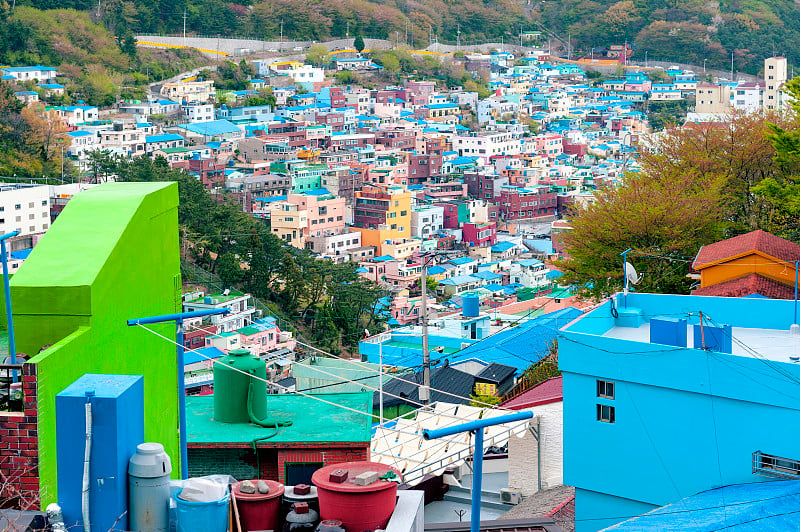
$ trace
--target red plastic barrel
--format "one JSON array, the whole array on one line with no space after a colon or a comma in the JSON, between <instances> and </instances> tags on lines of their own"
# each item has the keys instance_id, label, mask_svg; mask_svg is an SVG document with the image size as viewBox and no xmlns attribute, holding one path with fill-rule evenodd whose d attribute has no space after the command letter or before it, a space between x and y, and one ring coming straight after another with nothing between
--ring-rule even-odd
<instances>
[{"instance_id":1,"label":"red plastic barrel","mask_svg":"<svg viewBox=\"0 0 800 532\"><path fill-rule=\"evenodd\" d=\"M280 510L281 498L284 492L284 485L270 480L264 480L270 489L267 494L255 493L250 494L242 493L240 488L241 482L237 483L233 489L239 513L242 530L278 530L280 525ZM251 480L252 484L257 485L258 480Z\"/></svg>"},{"instance_id":2,"label":"red plastic barrel","mask_svg":"<svg viewBox=\"0 0 800 532\"><path fill-rule=\"evenodd\" d=\"M372 462L362 461L335 464L323 467L312 474L312 482L317 485L321 518L325 520L337 519L341 521L347 532L359 532L385 528L396 506L397 482L379 480L365 486L356 485L352 480L360 474L369 471L377 472L380 477L389 471L393 471L400 477L400 471L388 465ZM347 480L341 483L330 482L330 473L338 469L345 470L348 474Z\"/></svg>"}]
</instances>

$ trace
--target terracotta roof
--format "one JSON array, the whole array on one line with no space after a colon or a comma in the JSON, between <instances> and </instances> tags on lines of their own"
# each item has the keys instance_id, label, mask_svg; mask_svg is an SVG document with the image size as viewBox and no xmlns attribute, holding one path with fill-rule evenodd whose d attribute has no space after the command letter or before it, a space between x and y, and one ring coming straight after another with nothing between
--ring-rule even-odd
<instances>
[{"instance_id":1,"label":"terracotta roof","mask_svg":"<svg viewBox=\"0 0 800 532\"><path fill-rule=\"evenodd\" d=\"M710 264L728 258L734 257L750 251L757 251L775 258L786 261L800 260L800 245L760 230L751 232L708 245L702 247L695 258L693 265L693 269L700 269Z\"/></svg>"},{"instance_id":2,"label":"terracotta roof","mask_svg":"<svg viewBox=\"0 0 800 532\"><path fill-rule=\"evenodd\" d=\"M779 282L754 273L743 277L725 282L694 290L693 295L707 296L740 297L756 294L774 299L794 299L794 287Z\"/></svg>"},{"instance_id":3,"label":"terracotta roof","mask_svg":"<svg viewBox=\"0 0 800 532\"><path fill-rule=\"evenodd\" d=\"M542 382L500 405L506 408L517 410L534 406L557 402L563 400L562 384L562 377L553 377Z\"/></svg>"}]
</instances>

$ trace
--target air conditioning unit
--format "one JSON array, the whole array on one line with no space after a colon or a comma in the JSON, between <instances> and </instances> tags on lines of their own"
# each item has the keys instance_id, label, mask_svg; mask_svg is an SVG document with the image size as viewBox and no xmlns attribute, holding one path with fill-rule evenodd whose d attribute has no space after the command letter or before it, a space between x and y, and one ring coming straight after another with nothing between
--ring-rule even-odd
<instances>
[{"instance_id":1,"label":"air conditioning unit","mask_svg":"<svg viewBox=\"0 0 800 532\"><path fill-rule=\"evenodd\" d=\"M523 497L515 490L511 488L502 488L500 491L500 498L501 502L507 504L516 505L520 503Z\"/></svg>"}]
</instances>

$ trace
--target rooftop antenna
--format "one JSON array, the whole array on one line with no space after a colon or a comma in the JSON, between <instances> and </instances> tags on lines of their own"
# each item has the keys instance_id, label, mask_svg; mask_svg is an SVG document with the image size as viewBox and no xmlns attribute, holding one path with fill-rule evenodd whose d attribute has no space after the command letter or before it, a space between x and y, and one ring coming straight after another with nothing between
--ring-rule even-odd
<instances>
[{"instance_id":1,"label":"rooftop antenna","mask_svg":"<svg viewBox=\"0 0 800 532\"><path fill-rule=\"evenodd\" d=\"M632 264L627 261L627 253L633 250L629 248L620 254L623 258L623 269L625 278L624 291L624 295L627 296L629 292L629 284L638 284L641 280L641 276L636 271ZM627 304L627 297L624 302Z\"/></svg>"}]
</instances>

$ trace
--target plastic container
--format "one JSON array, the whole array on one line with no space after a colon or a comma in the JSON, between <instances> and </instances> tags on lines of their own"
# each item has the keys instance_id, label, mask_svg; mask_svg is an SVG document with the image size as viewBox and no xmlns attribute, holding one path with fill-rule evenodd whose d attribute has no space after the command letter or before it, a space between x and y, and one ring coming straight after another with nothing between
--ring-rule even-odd
<instances>
[{"instance_id":1,"label":"plastic container","mask_svg":"<svg viewBox=\"0 0 800 532\"><path fill-rule=\"evenodd\" d=\"M269 489L268 493L262 494L257 491L251 494L240 492L241 482L235 484L233 490L238 509L242 531L278 530L281 522L281 497L284 493L285 488L282 484L269 480L264 480ZM253 484L257 484L258 480L252 480Z\"/></svg>"},{"instance_id":2,"label":"plastic container","mask_svg":"<svg viewBox=\"0 0 800 532\"><path fill-rule=\"evenodd\" d=\"M326 520L340 520L347 532L359 532L385 528L396 506L397 482L379 480L365 486L354 484L353 479L362 473L369 471L377 472L380 477L391 470L400 478L400 471L385 464L363 461L334 464L323 467L312 474L312 481L318 488L321 519ZM342 483L330 482L330 473L338 468L348 471L348 478Z\"/></svg>"},{"instance_id":3,"label":"plastic container","mask_svg":"<svg viewBox=\"0 0 800 532\"><path fill-rule=\"evenodd\" d=\"M178 496L179 499L191 502L212 502L217 501L224 497L227 493L227 486L206 478L190 478L185 481L183 487Z\"/></svg>"},{"instance_id":4,"label":"plastic container","mask_svg":"<svg viewBox=\"0 0 800 532\"><path fill-rule=\"evenodd\" d=\"M299 494L294 491L295 486L286 486L283 496L282 508L282 512L285 517L292 509L293 504L297 502L306 502L310 508L319 513L319 507L318 492L316 486L309 486L309 493L305 494Z\"/></svg>"},{"instance_id":5,"label":"plastic container","mask_svg":"<svg viewBox=\"0 0 800 532\"><path fill-rule=\"evenodd\" d=\"M166 532L169 528L169 510L171 462L161 443L141 443L137 447L136 453L130 458L128 465L129 509L130 529L135 532Z\"/></svg>"},{"instance_id":6,"label":"plastic container","mask_svg":"<svg viewBox=\"0 0 800 532\"><path fill-rule=\"evenodd\" d=\"M210 502L195 502L183 500L179 497L175 499L177 510L177 532L226 532L228 527L229 494L226 494L222 499Z\"/></svg>"}]
</instances>

